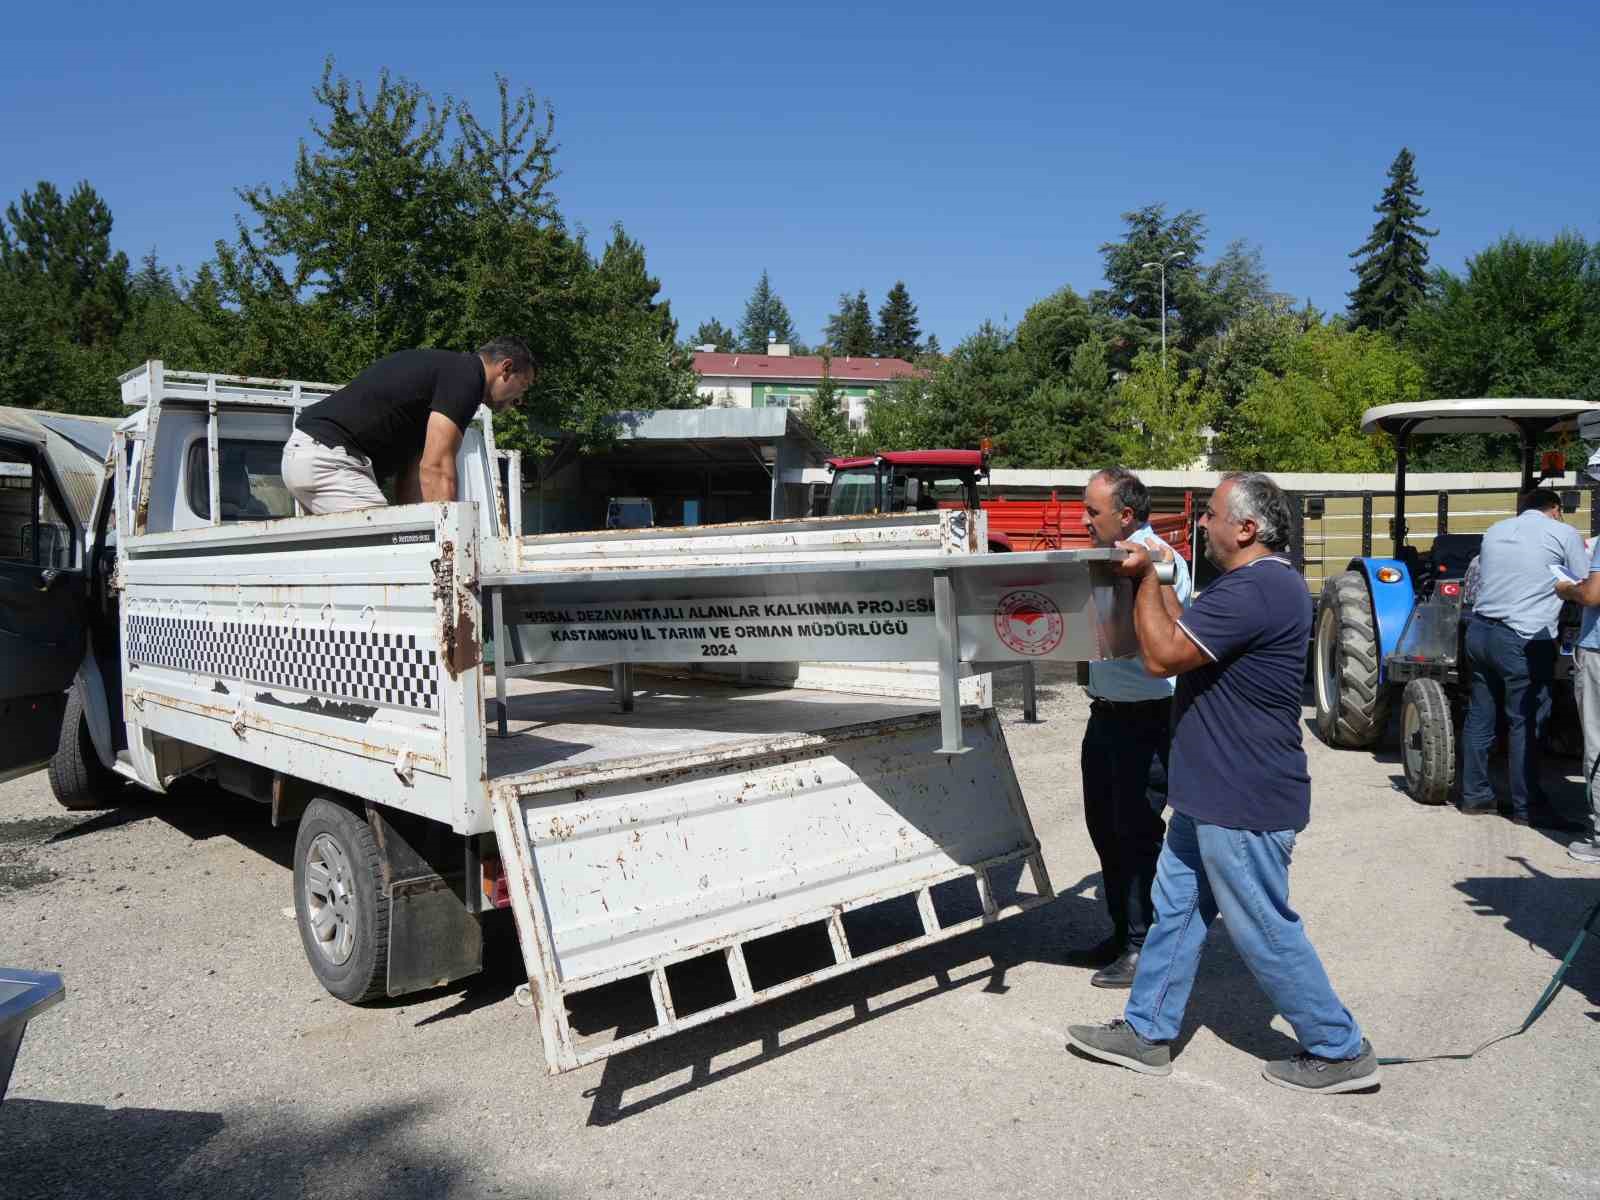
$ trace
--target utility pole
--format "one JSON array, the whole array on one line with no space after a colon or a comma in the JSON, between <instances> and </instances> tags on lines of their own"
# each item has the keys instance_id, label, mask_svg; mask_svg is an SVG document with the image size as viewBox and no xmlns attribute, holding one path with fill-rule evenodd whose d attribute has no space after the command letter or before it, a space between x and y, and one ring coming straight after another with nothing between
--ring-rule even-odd
<instances>
[{"instance_id":1,"label":"utility pole","mask_svg":"<svg viewBox=\"0 0 1600 1200\"><path fill-rule=\"evenodd\" d=\"M1163 375L1166 368L1167 336L1166 271L1168 264L1187 257L1186 252L1176 251L1158 260L1143 263L1140 270L1147 270L1153 267L1159 268L1161 285L1161 360Z\"/></svg>"}]
</instances>

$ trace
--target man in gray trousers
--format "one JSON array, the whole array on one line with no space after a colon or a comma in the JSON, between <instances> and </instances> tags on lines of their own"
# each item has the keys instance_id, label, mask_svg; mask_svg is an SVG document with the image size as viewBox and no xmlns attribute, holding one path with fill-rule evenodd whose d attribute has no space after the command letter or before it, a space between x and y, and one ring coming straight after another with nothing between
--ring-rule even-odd
<instances>
[{"instance_id":1,"label":"man in gray trousers","mask_svg":"<svg viewBox=\"0 0 1600 1200\"><path fill-rule=\"evenodd\" d=\"M1561 581L1555 584L1555 591L1561 599L1585 606L1580 634L1576 645L1574 683L1584 738L1584 772L1589 801L1589 828L1587 836L1569 844L1568 853L1576 861L1600 866L1600 798L1595 795L1596 769L1600 762L1600 540L1597 540L1586 577L1580 582Z\"/></svg>"}]
</instances>

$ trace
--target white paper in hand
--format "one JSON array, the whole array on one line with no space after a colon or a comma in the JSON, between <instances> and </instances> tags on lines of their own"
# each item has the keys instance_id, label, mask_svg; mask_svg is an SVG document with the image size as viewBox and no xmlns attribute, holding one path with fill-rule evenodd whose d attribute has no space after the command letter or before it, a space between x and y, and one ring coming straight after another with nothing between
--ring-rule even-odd
<instances>
[{"instance_id":1,"label":"white paper in hand","mask_svg":"<svg viewBox=\"0 0 1600 1200\"><path fill-rule=\"evenodd\" d=\"M1578 583L1582 580L1562 564L1549 564L1549 569L1556 582L1567 582Z\"/></svg>"}]
</instances>

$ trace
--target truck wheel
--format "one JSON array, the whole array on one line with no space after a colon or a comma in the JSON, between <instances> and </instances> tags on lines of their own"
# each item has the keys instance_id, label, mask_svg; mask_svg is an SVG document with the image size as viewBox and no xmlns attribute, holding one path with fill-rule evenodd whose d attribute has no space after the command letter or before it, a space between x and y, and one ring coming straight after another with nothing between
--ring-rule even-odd
<instances>
[{"instance_id":1,"label":"truck wheel","mask_svg":"<svg viewBox=\"0 0 1600 1200\"><path fill-rule=\"evenodd\" d=\"M1422 804L1441 805L1447 801L1455 784L1456 772L1456 739L1451 706L1442 685L1435 679L1419 678L1409 682L1403 691L1401 703L1401 746L1404 774L1409 795Z\"/></svg>"},{"instance_id":2,"label":"truck wheel","mask_svg":"<svg viewBox=\"0 0 1600 1200\"><path fill-rule=\"evenodd\" d=\"M1346 571L1325 581L1318 607L1315 628L1315 681L1316 721L1319 734L1330 746L1357 747L1372 745L1381 737L1387 723L1390 700L1388 690L1379 683L1380 650L1371 601L1364 578L1358 571Z\"/></svg>"},{"instance_id":3,"label":"truck wheel","mask_svg":"<svg viewBox=\"0 0 1600 1200\"><path fill-rule=\"evenodd\" d=\"M121 797L123 781L101 762L91 737L80 686L75 682L68 694L56 749L48 765L48 778L54 798L65 808L72 811L86 811L113 807Z\"/></svg>"},{"instance_id":4,"label":"truck wheel","mask_svg":"<svg viewBox=\"0 0 1600 1200\"><path fill-rule=\"evenodd\" d=\"M318 980L330 994L349 1003L359 1003L385 994L387 978L389 907L383 893L379 849L365 816L327 798L317 798L309 804L299 823L295 846L294 895L296 916L306 957Z\"/></svg>"}]
</instances>

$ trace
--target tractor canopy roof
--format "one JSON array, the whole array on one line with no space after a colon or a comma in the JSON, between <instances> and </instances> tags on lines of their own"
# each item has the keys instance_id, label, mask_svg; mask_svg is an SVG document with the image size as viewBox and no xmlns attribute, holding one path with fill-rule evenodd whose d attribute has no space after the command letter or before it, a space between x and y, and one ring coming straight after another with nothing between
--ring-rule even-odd
<instances>
[{"instance_id":1,"label":"tractor canopy roof","mask_svg":"<svg viewBox=\"0 0 1600 1200\"><path fill-rule=\"evenodd\" d=\"M986 455L980 450L948 449L944 450L890 451L868 456L829 458L828 465L835 470L870 467L881 461L895 466L918 467L945 467L980 470L986 468ZM1600 404L1591 407L1600 408Z\"/></svg>"},{"instance_id":2,"label":"tractor canopy roof","mask_svg":"<svg viewBox=\"0 0 1600 1200\"><path fill-rule=\"evenodd\" d=\"M1578 431L1581 421L1586 433L1591 425L1600 425L1600 403L1561 399L1485 398L1481 399L1446 399L1375 406L1364 413L1361 426L1363 432L1381 431L1394 434L1404 431L1415 434L1499 433L1534 433Z\"/></svg>"}]
</instances>

